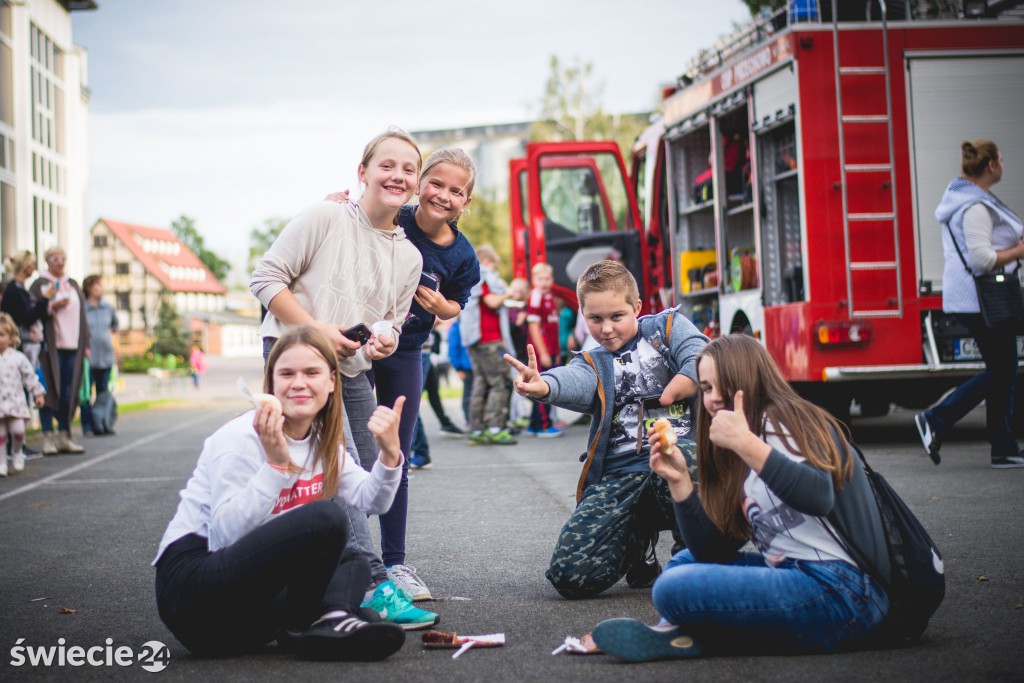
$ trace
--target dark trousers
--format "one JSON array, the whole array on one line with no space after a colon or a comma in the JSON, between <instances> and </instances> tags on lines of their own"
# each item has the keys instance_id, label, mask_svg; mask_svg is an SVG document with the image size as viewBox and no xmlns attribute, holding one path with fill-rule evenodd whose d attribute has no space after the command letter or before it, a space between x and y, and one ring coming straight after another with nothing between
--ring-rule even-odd
<instances>
[{"instance_id":1,"label":"dark trousers","mask_svg":"<svg viewBox=\"0 0 1024 683\"><path fill-rule=\"evenodd\" d=\"M393 406L398 396L404 395L406 399L399 426L400 447L404 456L402 477L390 510L380 517L382 560L387 567L405 563L406 537L406 525L408 509L408 478L409 460L411 456L413 435L420 407L423 385L421 349L398 349L391 356L373 363L371 382L375 383L378 405Z\"/></svg>"},{"instance_id":2,"label":"dark trousers","mask_svg":"<svg viewBox=\"0 0 1024 683\"><path fill-rule=\"evenodd\" d=\"M560 532L545 576L562 596L571 599L594 597L617 583L642 556L647 543L657 543L658 531L667 529L672 532L676 547L682 547L682 539L677 529L672 501L666 482L652 472L606 474L599 482L587 486L578 505Z\"/></svg>"},{"instance_id":3,"label":"dark trousers","mask_svg":"<svg viewBox=\"0 0 1024 683\"><path fill-rule=\"evenodd\" d=\"M430 361L430 354L427 350L422 352L423 359L422 363L424 382L424 390L427 395L428 401L432 410L442 426L447 426L452 424L451 420L447 415L441 400L439 393L439 376L436 368Z\"/></svg>"},{"instance_id":4,"label":"dark trousers","mask_svg":"<svg viewBox=\"0 0 1024 683\"><path fill-rule=\"evenodd\" d=\"M346 509L330 500L317 501L280 515L248 533L230 546L212 552L207 549L207 539L192 533L170 544L157 563L156 596L160 617L177 639L195 655L227 655L255 651L276 638L280 629L303 630L322 614L334 610L357 611L370 575L368 563L356 549L345 550L349 526Z\"/></svg>"},{"instance_id":5,"label":"dark trousers","mask_svg":"<svg viewBox=\"0 0 1024 683\"><path fill-rule=\"evenodd\" d=\"M111 368L90 368L91 383L95 390L95 395L98 396L109 389L109 380L111 373ZM95 431L94 428L92 408L92 401L81 404L81 424L83 433L89 433Z\"/></svg>"},{"instance_id":6,"label":"dark trousers","mask_svg":"<svg viewBox=\"0 0 1024 683\"><path fill-rule=\"evenodd\" d=\"M53 432L53 418L56 417L59 431L69 432L74 407L79 403L79 396L70 396L75 366L75 359L77 355L77 350L62 350L57 350L58 362L57 374L59 375L59 407L57 413L45 406L40 409L41 430L45 433ZM53 392L53 387L47 387L48 392Z\"/></svg>"},{"instance_id":7,"label":"dark trousers","mask_svg":"<svg viewBox=\"0 0 1024 683\"><path fill-rule=\"evenodd\" d=\"M1013 456L1018 454L1017 442L1012 427L1015 380L1018 368L1016 336L1013 332L988 329L980 314L957 314L957 319L969 329L977 344L985 365L985 370L962 384L940 403L926 412L926 417L934 432L940 434L951 427L984 400L986 404L987 434L993 458Z\"/></svg>"}]
</instances>

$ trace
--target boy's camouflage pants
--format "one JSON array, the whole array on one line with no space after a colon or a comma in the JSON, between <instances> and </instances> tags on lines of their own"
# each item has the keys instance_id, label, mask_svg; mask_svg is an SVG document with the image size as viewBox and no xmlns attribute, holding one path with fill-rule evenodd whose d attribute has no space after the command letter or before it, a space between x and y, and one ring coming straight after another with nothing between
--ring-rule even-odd
<instances>
[{"instance_id":1,"label":"boy's camouflage pants","mask_svg":"<svg viewBox=\"0 0 1024 683\"><path fill-rule=\"evenodd\" d=\"M674 551L682 548L682 541L676 526L672 501L666 481L652 472L606 474L600 481L585 488L580 503L560 532L546 577L563 597L574 599L596 596L613 585L626 574L635 562L642 561L646 548L652 540L656 544L658 530L671 530L675 543ZM692 449L684 449L695 482L696 474Z\"/></svg>"}]
</instances>

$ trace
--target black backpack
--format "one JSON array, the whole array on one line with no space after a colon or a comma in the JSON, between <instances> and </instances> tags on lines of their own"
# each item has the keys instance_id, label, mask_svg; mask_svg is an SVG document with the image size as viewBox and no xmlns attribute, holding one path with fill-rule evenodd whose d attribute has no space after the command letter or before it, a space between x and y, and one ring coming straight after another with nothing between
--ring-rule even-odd
<instances>
[{"instance_id":1,"label":"black backpack","mask_svg":"<svg viewBox=\"0 0 1024 683\"><path fill-rule=\"evenodd\" d=\"M117 417L117 404L112 394L108 390L98 394L92 407L93 427L95 434L113 434Z\"/></svg>"},{"instance_id":2,"label":"black backpack","mask_svg":"<svg viewBox=\"0 0 1024 683\"><path fill-rule=\"evenodd\" d=\"M917 641L926 629L929 620L944 599L945 591L944 565L940 552L918 519L882 475L872 469L859 448L850 442L850 446L860 459L879 509L891 566L891 580L878 576L862 553L844 539L838 539L851 556L884 587L890 600L889 614L879 634L886 642L894 644L909 644ZM837 532L839 528L832 512L828 517Z\"/></svg>"}]
</instances>

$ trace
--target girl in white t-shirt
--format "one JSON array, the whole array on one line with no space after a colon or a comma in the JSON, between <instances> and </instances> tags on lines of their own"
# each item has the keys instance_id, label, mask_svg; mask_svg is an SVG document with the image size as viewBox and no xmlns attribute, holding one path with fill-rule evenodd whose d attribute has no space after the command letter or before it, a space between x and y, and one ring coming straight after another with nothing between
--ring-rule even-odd
<instances>
[{"instance_id":1,"label":"girl in white t-shirt","mask_svg":"<svg viewBox=\"0 0 1024 683\"><path fill-rule=\"evenodd\" d=\"M327 337L313 326L299 326L283 333L269 354L264 383L267 396L258 409L237 417L208 438L173 519L164 534L156 559L156 590L160 617L179 641L195 655L226 655L254 651L273 640L306 658L332 660L380 660L396 652L404 643L404 630L361 610L360 603L369 575L369 563L359 551L346 548L350 528L347 507L377 515L390 508L401 474L404 457L399 447L398 424L404 397L399 397L393 408L378 406L367 425L381 452L369 473L344 450L341 381L337 355Z\"/></svg>"},{"instance_id":2,"label":"girl in white t-shirt","mask_svg":"<svg viewBox=\"0 0 1024 683\"><path fill-rule=\"evenodd\" d=\"M677 522L687 547L673 558L653 585L652 598L662 620L653 627L631 619L609 619L596 627L592 637L602 650L632 661L696 656L702 652L771 654L825 652L862 646L876 632L888 614L889 600L881 584L889 581L891 571L879 513L859 459L852 456L840 425L831 415L796 395L762 345L752 337L736 334L712 340L698 356L697 367L701 398L697 413L696 445L699 477L699 497L680 450L650 429L651 469L667 481L674 502ZM758 552L739 551L749 541ZM861 567L851 555L865 559Z\"/></svg>"}]
</instances>

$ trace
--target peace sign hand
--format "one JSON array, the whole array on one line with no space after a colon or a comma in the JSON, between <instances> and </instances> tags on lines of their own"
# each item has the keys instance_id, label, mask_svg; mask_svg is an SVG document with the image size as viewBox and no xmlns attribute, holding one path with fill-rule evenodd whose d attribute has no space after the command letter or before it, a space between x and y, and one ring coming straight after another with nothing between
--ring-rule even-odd
<instances>
[{"instance_id":1,"label":"peace sign hand","mask_svg":"<svg viewBox=\"0 0 1024 683\"><path fill-rule=\"evenodd\" d=\"M536 353L532 344L527 344L528 365L525 365L510 355L505 353L503 359L519 373L514 380L514 388L519 395L537 399L543 398L550 393L550 387L541 377L538 368Z\"/></svg>"}]
</instances>

